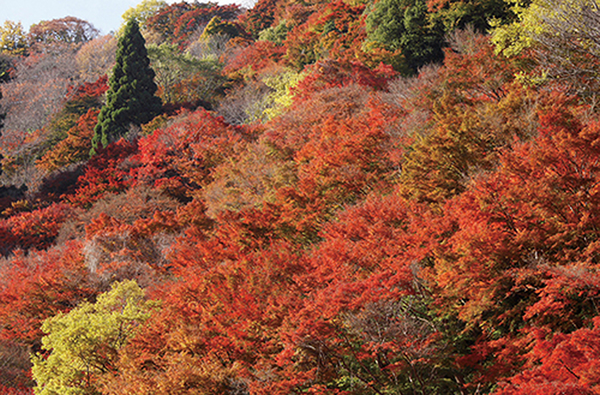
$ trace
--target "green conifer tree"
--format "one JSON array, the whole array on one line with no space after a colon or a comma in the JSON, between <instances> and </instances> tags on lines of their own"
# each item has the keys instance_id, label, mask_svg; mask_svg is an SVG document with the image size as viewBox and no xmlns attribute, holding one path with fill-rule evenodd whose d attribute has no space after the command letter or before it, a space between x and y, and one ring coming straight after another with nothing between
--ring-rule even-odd
<instances>
[{"instance_id":1,"label":"green conifer tree","mask_svg":"<svg viewBox=\"0 0 600 395\"><path fill-rule=\"evenodd\" d=\"M119 40L116 56L116 63L109 84L110 88L107 93L107 100L99 115L92 143L91 155L95 154L98 149L106 146L125 134L132 125L140 125L148 122L158 115L161 109L161 100L155 94L157 87L154 81L155 73L150 67L144 39L141 34L137 22L131 19L127 24Z\"/></svg>"}]
</instances>

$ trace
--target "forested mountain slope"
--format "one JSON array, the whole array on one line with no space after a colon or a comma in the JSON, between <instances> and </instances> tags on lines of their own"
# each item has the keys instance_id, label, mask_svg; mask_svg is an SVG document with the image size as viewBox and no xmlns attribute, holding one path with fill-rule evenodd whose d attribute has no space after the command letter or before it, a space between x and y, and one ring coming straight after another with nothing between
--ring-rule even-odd
<instances>
[{"instance_id":1,"label":"forested mountain slope","mask_svg":"<svg viewBox=\"0 0 600 395\"><path fill-rule=\"evenodd\" d=\"M146 0L126 12L121 29L103 37L90 23L71 17L38 23L28 31L8 20L0 29L0 110L2 114L0 196L0 392L4 394L512 394L600 394L600 116L598 110L600 10L595 1L437 0L259 0L250 10L234 5Z\"/></svg>"}]
</instances>

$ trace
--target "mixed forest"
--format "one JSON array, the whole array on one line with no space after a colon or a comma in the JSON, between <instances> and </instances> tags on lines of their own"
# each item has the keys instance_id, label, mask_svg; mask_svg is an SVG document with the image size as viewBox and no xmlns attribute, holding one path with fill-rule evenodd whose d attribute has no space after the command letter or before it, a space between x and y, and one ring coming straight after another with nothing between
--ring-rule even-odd
<instances>
[{"instance_id":1,"label":"mixed forest","mask_svg":"<svg viewBox=\"0 0 600 395\"><path fill-rule=\"evenodd\" d=\"M211 3L146 0L126 12L120 29L104 36L90 23L71 16L37 23L25 30L19 22L5 21L0 27L0 393L8 395L360 394L441 395L600 395L600 3L592 0L259 0L251 7Z\"/></svg>"}]
</instances>

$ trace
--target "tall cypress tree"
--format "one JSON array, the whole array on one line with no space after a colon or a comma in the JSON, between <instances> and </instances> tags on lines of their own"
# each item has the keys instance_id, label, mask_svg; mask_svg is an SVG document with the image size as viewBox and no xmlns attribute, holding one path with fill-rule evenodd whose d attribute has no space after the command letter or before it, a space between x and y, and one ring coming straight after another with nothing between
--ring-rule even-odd
<instances>
[{"instance_id":1,"label":"tall cypress tree","mask_svg":"<svg viewBox=\"0 0 600 395\"><path fill-rule=\"evenodd\" d=\"M131 18L127 24L119 41L116 56L116 63L109 81L109 89L107 93L107 100L100 112L92 141L92 149L90 154L94 155L99 148L103 148L125 134L132 125L140 125L148 122L158 115L162 106L161 101L155 94L157 87L154 81L155 73L151 68L145 45L145 41L140 32L137 22Z\"/></svg>"}]
</instances>

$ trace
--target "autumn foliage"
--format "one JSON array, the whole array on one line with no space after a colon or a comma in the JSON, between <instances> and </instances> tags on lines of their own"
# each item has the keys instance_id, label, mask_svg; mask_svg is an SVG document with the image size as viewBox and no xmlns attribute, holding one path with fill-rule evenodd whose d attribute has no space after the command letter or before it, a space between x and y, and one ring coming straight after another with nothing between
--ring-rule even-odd
<instances>
[{"instance_id":1,"label":"autumn foliage","mask_svg":"<svg viewBox=\"0 0 600 395\"><path fill-rule=\"evenodd\" d=\"M503 1L260 1L251 9L207 3L141 4L154 11L140 20L142 32L154 54L150 66L160 70L158 91L172 98L149 123L135 126L89 158L92 139L108 86L108 77L80 69L71 60L81 56L108 68L107 48L90 44L98 32L84 21L67 18L35 24L18 59L7 43L0 109L5 113L0 182L0 392L8 394L276 394L503 394L600 394L600 123L596 94L545 72L553 48L532 41L508 58L483 33L491 19L511 32L521 22ZM443 36L436 63L406 68L412 61L422 34ZM376 39L391 34L397 48L388 48Z\"/></svg>"}]
</instances>

